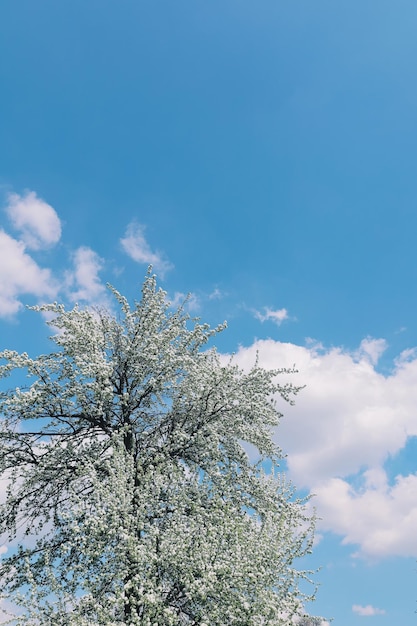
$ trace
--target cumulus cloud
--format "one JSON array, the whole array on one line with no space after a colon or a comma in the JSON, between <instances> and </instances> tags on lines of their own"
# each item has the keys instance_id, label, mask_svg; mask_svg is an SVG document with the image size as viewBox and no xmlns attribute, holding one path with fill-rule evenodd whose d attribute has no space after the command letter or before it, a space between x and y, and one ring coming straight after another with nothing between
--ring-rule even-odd
<instances>
[{"instance_id":1,"label":"cumulus cloud","mask_svg":"<svg viewBox=\"0 0 417 626\"><path fill-rule=\"evenodd\" d=\"M352 607L352 611L357 614L363 616L385 615L385 610L380 609L376 608L371 605L362 606L360 605L353 605Z\"/></svg>"},{"instance_id":2,"label":"cumulus cloud","mask_svg":"<svg viewBox=\"0 0 417 626\"><path fill-rule=\"evenodd\" d=\"M163 276L168 270L172 269L173 265L169 261L165 260L160 252L156 251L152 251L145 237L145 227L137 222L131 222L127 228L125 235L120 241L124 250L135 262L152 265L156 272Z\"/></svg>"},{"instance_id":3,"label":"cumulus cloud","mask_svg":"<svg viewBox=\"0 0 417 626\"><path fill-rule=\"evenodd\" d=\"M41 268L28 251L48 248L58 242L61 236L61 223L55 210L32 191L28 191L22 195L12 193L8 195L5 210L14 229L20 233L17 239L0 229L0 316L9 317L17 313L22 306L21 298L24 294L41 298L53 299L56 295L59 287L49 268Z\"/></svg>"},{"instance_id":4,"label":"cumulus cloud","mask_svg":"<svg viewBox=\"0 0 417 626\"><path fill-rule=\"evenodd\" d=\"M264 307L264 314L258 311L254 311L255 317L262 322L271 321L278 325L281 325L281 323L289 318L287 309L284 308L280 309L274 310L268 307Z\"/></svg>"},{"instance_id":5,"label":"cumulus cloud","mask_svg":"<svg viewBox=\"0 0 417 626\"><path fill-rule=\"evenodd\" d=\"M15 229L21 233L21 238L28 249L37 250L54 245L58 242L61 236L61 223L55 209L37 196L35 192L31 191L27 191L23 196L15 193L9 194L7 198L8 202L5 208L7 214Z\"/></svg>"},{"instance_id":6,"label":"cumulus cloud","mask_svg":"<svg viewBox=\"0 0 417 626\"><path fill-rule=\"evenodd\" d=\"M103 266L103 261L98 254L88 247L80 247L73 253L73 270L67 272L67 284L70 290L70 296L73 301L78 301L83 300L92 303L100 303L105 296L105 288L100 279L99 273Z\"/></svg>"},{"instance_id":7,"label":"cumulus cloud","mask_svg":"<svg viewBox=\"0 0 417 626\"><path fill-rule=\"evenodd\" d=\"M33 295L37 297L53 298L56 294L58 287L49 269L41 268L25 250L25 244L13 238L0 229L0 248L1 252L0 269L0 316L8 317L14 315L22 306L20 299L21 294Z\"/></svg>"},{"instance_id":8,"label":"cumulus cloud","mask_svg":"<svg viewBox=\"0 0 417 626\"><path fill-rule=\"evenodd\" d=\"M376 362L385 347L385 341L367 338L356 351L349 352L340 348L327 349L319 345L300 346L269 340L258 341L249 348L241 348L236 355L237 360L245 369L253 365L258 351L261 366L272 368L297 366L299 374L282 377L282 383L291 380L297 385L307 385L297 397L295 407L290 407L278 398L278 407L285 415L276 434L276 440L288 455L287 462L290 474L297 486L306 488L317 495L314 503L322 520L319 524L319 530L329 530L341 535L345 543L358 545L360 554L375 557L394 555L417 556L417 540L415 536L417 521L417 474L394 477L387 476L383 464L402 450L411 436L417 436L417 360L409 350L398 358L391 373L385 377L375 369Z\"/></svg>"},{"instance_id":9,"label":"cumulus cloud","mask_svg":"<svg viewBox=\"0 0 417 626\"><path fill-rule=\"evenodd\" d=\"M417 475L413 474L407 476L397 475L393 486L389 485L387 479L379 484L370 484L366 479L363 488L354 489L347 480L336 478L329 479L315 488L322 518L321 528L335 532L343 536L343 543L361 546L358 555L365 555L378 558L392 555L407 556L417 556L417 541L415 530L417 523Z\"/></svg>"}]
</instances>

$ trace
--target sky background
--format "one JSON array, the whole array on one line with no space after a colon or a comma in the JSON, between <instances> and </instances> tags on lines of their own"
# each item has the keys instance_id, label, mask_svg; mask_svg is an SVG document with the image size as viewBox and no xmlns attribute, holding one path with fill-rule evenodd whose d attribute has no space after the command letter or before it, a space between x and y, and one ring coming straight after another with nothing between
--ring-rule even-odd
<instances>
[{"instance_id":1,"label":"sky background","mask_svg":"<svg viewBox=\"0 0 417 626\"><path fill-rule=\"evenodd\" d=\"M131 298L137 297L149 262L174 303L190 292L189 310L214 325L227 319L229 328L216 339L220 352L233 352L244 367L252 363L258 349L262 366L275 367L298 365L294 382L306 385L294 407L287 407L276 439L288 454L287 469L302 493L312 492L319 517L315 555L303 566L320 566L318 600L307 610L334 619L334 626L413 626L417 619L417 249L415 244L417 227L417 3L413 0L292 0L194 0L0 0L0 346L37 354L49 349L44 321L23 306L53 300L108 305L107 281Z\"/></svg>"}]
</instances>

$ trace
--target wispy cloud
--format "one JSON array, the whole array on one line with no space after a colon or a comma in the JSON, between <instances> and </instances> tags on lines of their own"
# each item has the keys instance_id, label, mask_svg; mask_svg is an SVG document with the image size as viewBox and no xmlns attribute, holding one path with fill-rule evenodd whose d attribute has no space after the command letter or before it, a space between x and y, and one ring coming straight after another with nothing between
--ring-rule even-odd
<instances>
[{"instance_id":1,"label":"wispy cloud","mask_svg":"<svg viewBox=\"0 0 417 626\"><path fill-rule=\"evenodd\" d=\"M288 311L285 308L274 310L268 307L264 307L264 314L256 310L254 312L255 317L262 322L271 321L278 325L281 325L283 321L289 319Z\"/></svg>"},{"instance_id":2,"label":"wispy cloud","mask_svg":"<svg viewBox=\"0 0 417 626\"><path fill-rule=\"evenodd\" d=\"M218 300L223 298L226 294L225 294L220 290L217 288L216 288L208 295L208 299L211 300Z\"/></svg>"},{"instance_id":3,"label":"wispy cloud","mask_svg":"<svg viewBox=\"0 0 417 626\"><path fill-rule=\"evenodd\" d=\"M73 301L78 301L83 300L89 303L101 303L105 297L106 290L99 277L99 273L103 267L103 261L95 251L88 247L82 246L75 251L73 255L73 269L67 272L67 285L69 289L69 295Z\"/></svg>"},{"instance_id":4,"label":"wispy cloud","mask_svg":"<svg viewBox=\"0 0 417 626\"><path fill-rule=\"evenodd\" d=\"M54 245L60 240L61 234L61 222L54 208L38 197L34 191L27 191L23 196L13 193L9 194L7 198L6 212L14 228L21 233L21 238L28 249L37 250Z\"/></svg>"},{"instance_id":5,"label":"wispy cloud","mask_svg":"<svg viewBox=\"0 0 417 626\"><path fill-rule=\"evenodd\" d=\"M375 339L371 337L368 337L361 341L359 349L357 353L357 357L360 358L364 356L369 359L372 364L376 365L384 351L387 349L387 343L385 339Z\"/></svg>"},{"instance_id":6,"label":"wispy cloud","mask_svg":"<svg viewBox=\"0 0 417 626\"><path fill-rule=\"evenodd\" d=\"M352 611L357 614L361 616L368 616L383 615L386 613L385 610L374 607L371 605L367 605L365 606L357 605L356 604L352 606Z\"/></svg>"},{"instance_id":7,"label":"wispy cloud","mask_svg":"<svg viewBox=\"0 0 417 626\"><path fill-rule=\"evenodd\" d=\"M186 294L182 292L175 292L173 298L171 298L170 303L173 308L177 308L185 303L187 308L190 312L194 312L198 311L200 307L200 303L199 299L197 295L193 293Z\"/></svg>"},{"instance_id":8,"label":"wispy cloud","mask_svg":"<svg viewBox=\"0 0 417 626\"><path fill-rule=\"evenodd\" d=\"M125 236L120 241L124 250L135 262L152 265L156 272L163 277L167 271L173 268L172 264L164 258L163 254L158 251L152 251L145 237L145 227L135 221L129 224L126 230Z\"/></svg>"}]
</instances>

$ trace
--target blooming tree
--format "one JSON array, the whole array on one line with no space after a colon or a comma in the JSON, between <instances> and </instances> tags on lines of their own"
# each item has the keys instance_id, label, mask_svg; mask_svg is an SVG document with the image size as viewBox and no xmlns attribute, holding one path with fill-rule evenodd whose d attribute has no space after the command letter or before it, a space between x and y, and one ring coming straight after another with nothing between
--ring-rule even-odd
<instances>
[{"instance_id":1,"label":"blooming tree","mask_svg":"<svg viewBox=\"0 0 417 626\"><path fill-rule=\"evenodd\" d=\"M141 300L131 307L125 298L113 289L120 314L76 308L68 311L58 303L34 308L53 314L55 352L35 358L7 350L1 352L3 378L22 370L29 376L26 388L15 388L0 394L0 475L8 480L7 499L0 509L0 531L7 540L20 543L0 564L0 589L20 607L12 624L66 625L183 626L254 626L287 624L306 598L299 585L310 573L296 569L293 561L311 550L314 521L277 468L282 453L271 441L271 428L277 425L280 417L272 398L278 394L290 403L298 388L276 382L281 371L266 371L256 364L246 373L230 360L226 364L207 343L223 326L213 330L186 315L182 307L173 312L151 273L143 284ZM246 442L257 448L260 461L253 464L245 451Z\"/></svg>"}]
</instances>

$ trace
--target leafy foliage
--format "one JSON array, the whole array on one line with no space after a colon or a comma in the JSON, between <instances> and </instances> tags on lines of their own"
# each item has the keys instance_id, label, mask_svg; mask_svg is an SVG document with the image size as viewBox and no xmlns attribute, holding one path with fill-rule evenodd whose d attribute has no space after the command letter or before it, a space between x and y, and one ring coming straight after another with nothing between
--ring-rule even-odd
<instances>
[{"instance_id":1,"label":"leafy foliage","mask_svg":"<svg viewBox=\"0 0 417 626\"><path fill-rule=\"evenodd\" d=\"M150 273L143 284L142 299L131 308L124 297L113 289L120 311L117 318L108 312L66 308L56 304L35 308L53 315L55 352L36 358L6 350L1 353L3 378L22 369L29 376L29 386L3 392L0 397L0 474L9 479L6 503L0 508L0 531L20 546L0 564L0 584L4 597L13 597L22 612L13 619L14 624L165 626L173 625L252 626L287 624L306 598L298 584L310 574L296 569L293 561L311 550L314 521L277 469L282 453L271 441L271 430L281 418L271 397L278 394L290 403L298 390L290 384L280 385L276 381L281 371L266 371L256 365L246 373L231 361L225 363L214 349L207 349L207 341L225 326L214 329L189 318L181 308L174 312ZM245 451L245 442L257 447L261 461L251 464ZM262 467L266 459L273 467L267 475Z\"/></svg>"}]
</instances>

